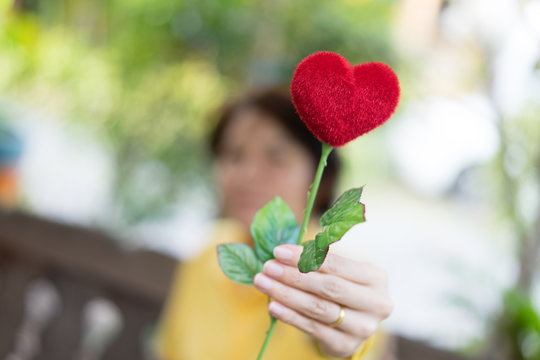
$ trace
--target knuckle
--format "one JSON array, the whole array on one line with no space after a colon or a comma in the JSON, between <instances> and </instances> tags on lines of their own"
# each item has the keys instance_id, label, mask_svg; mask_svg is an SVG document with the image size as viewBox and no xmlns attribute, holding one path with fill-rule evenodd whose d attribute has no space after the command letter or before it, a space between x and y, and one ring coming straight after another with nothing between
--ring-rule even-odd
<instances>
[{"instance_id":1,"label":"knuckle","mask_svg":"<svg viewBox=\"0 0 540 360\"><path fill-rule=\"evenodd\" d=\"M326 281L322 284L321 291L322 295L327 298L337 300L339 296L341 288L339 284L335 281Z\"/></svg>"},{"instance_id":2,"label":"knuckle","mask_svg":"<svg viewBox=\"0 0 540 360\"><path fill-rule=\"evenodd\" d=\"M308 310L311 316L313 316L319 318L323 317L327 314L328 310L328 306L326 302L318 299L315 299L310 305Z\"/></svg>"}]
</instances>

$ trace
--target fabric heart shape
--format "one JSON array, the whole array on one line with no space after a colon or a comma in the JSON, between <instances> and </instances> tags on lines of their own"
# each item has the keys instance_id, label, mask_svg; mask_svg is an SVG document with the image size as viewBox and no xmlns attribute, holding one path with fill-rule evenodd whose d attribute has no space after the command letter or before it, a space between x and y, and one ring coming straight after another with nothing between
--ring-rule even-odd
<instances>
[{"instance_id":1,"label":"fabric heart shape","mask_svg":"<svg viewBox=\"0 0 540 360\"><path fill-rule=\"evenodd\" d=\"M295 70L291 85L292 99L298 113L311 132L320 140L334 147L339 147L381 125L388 120L395 110L399 101L400 91L398 78L388 65L378 62L372 62L351 66L347 60L337 53L325 51L312 54L301 61Z\"/></svg>"}]
</instances>

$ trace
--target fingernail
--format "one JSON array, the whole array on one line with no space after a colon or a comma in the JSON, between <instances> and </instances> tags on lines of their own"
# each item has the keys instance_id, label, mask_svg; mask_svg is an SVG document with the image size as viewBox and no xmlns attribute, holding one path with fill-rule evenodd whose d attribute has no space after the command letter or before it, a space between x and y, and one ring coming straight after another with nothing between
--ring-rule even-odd
<instances>
[{"instance_id":1,"label":"fingernail","mask_svg":"<svg viewBox=\"0 0 540 360\"><path fill-rule=\"evenodd\" d=\"M279 246L274 249L274 256L278 259L284 260L288 260L292 259L293 255L293 252L289 249L285 247Z\"/></svg>"},{"instance_id":2,"label":"fingernail","mask_svg":"<svg viewBox=\"0 0 540 360\"><path fill-rule=\"evenodd\" d=\"M261 273L258 273L254 278L254 285L261 290L266 291L270 290L272 286L272 280Z\"/></svg>"},{"instance_id":3,"label":"fingernail","mask_svg":"<svg viewBox=\"0 0 540 360\"><path fill-rule=\"evenodd\" d=\"M283 272L283 267L276 262L274 261L270 261L265 263L264 268L264 273L272 277L280 277Z\"/></svg>"},{"instance_id":4,"label":"fingernail","mask_svg":"<svg viewBox=\"0 0 540 360\"><path fill-rule=\"evenodd\" d=\"M270 313L275 316L278 316L282 314L284 310L284 307L280 304L276 302L271 302L268 308Z\"/></svg>"}]
</instances>

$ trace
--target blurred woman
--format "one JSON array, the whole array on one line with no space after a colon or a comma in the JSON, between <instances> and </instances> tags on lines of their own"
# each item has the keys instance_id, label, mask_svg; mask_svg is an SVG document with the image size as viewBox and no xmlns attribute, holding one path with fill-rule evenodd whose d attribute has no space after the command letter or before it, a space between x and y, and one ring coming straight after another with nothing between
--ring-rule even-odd
<instances>
[{"instance_id":1,"label":"blurred woman","mask_svg":"<svg viewBox=\"0 0 540 360\"><path fill-rule=\"evenodd\" d=\"M179 266L167 304L162 316L157 339L157 351L164 360L222 359L233 360L255 359L263 342L269 323L268 311L279 320L264 357L264 360L349 358L354 359L378 359L377 336L373 336L380 322L389 315L393 306L388 296L385 272L374 265L330 254L319 271L301 275L296 267L302 248L293 244L276 247L274 254L276 258L265 263L263 272L254 277L254 287L239 285L224 276L218 265L215 246L220 243L237 242L254 243L249 234L250 223L258 209L277 195L281 196L301 223L307 196L320 157L321 145L307 129L298 116L289 97L275 91L266 91L251 95L226 107L211 138L211 148L215 158L214 166L215 182L220 194L221 216L217 222L211 243L195 261ZM329 207L340 166L335 154L331 154L313 212L316 217ZM312 221L306 239L312 238L317 231L316 221ZM273 300L268 304L268 295Z\"/></svg>"}]
</instances>

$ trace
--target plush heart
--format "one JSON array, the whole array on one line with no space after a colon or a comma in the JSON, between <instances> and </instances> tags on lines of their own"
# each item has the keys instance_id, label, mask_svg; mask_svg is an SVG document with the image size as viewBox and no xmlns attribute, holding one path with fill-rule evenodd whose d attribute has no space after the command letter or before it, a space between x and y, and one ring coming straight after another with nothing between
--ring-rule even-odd
<instances>
[{"instance_id":1,"label":"plush heart","mask_svg":"<svg viewBox=\"0 0 540 360\"><path fill-rule=\"evenodd\" d=\"M400 91L398 78L388 65L378 62L372 62L351 66L347 60L338 54L325 51L315 53L305 58L297 67L294 73L291 85L291 92L293 101L298 113L307 126L318 139L337 148L383 124L394 112L399 100Z\"/></svg>"}]
</instances>

